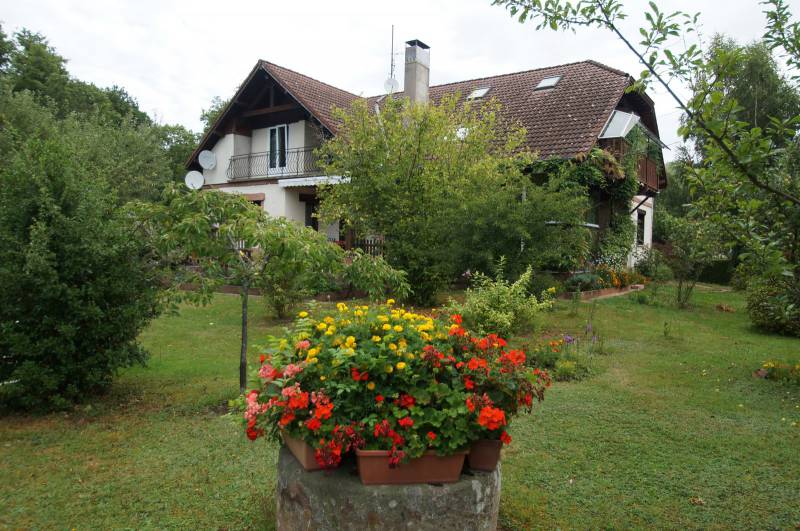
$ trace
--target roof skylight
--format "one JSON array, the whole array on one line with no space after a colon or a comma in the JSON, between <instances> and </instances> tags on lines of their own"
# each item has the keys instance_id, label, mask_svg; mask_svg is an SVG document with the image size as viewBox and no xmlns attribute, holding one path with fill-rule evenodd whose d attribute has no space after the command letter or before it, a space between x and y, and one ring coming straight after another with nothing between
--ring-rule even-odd
<instances>
[{"instance_id":1,"label":"roof skylight","mask_svg":"<svg viewBox=\"0 0 800 531\"><path fill-rule=\"evenodd\" d=\"M553 76L542 79L539 83L535 88L535 90L545 89L554 87L558 83L562 76Z\"/></svg>"},{"instance_id":2,"label":"roof skylight","mask_svg":"<svg viewBox=\"0 0 800 531\"><path fill-rule=\"evenodd\" d=\"M467 98L467 100L479 99L484 97L488 92L490 89L490 87L485 87L481 88L478 88L472 91Z\"/></svg>"}]
</instances>

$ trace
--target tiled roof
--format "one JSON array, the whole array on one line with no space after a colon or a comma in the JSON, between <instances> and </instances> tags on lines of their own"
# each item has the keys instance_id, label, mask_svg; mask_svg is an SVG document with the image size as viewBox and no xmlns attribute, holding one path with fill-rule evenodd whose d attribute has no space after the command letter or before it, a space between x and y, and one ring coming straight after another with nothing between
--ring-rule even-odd
<instances>
[{"instance_id":1,"label":"tiled roof","mask_svg":"<svg viewBox=\"0 0 800 531\"><path fill-rule=\"evenodd\" d=\"M593 61L585 61L440 85L430 87L430 98L434 102L449 94L459 93L462 101L475 89L490 88L484 99L496 98L501 105L502 118L508 122L516 122L527 129L528 147L543 158L554 156L568 158L588 151L594 146L609 116L621 99L627 86L631 83L631 78L625 73ZM562 76L554 88L538 90L534 89L542 79L556 76Z\"/></svg>"},{"instance_id":2,"label":"tiled roof","mask_svg":"<svg viewBox=\"0 0 800 531\"><path fill-rule=\"evenodd\" d=\"M508 123L520 123L527 131L529 149L539 154L542 158L555 157L571 158L592 148L608 118L620 101L632 78L623 72L593 61L579 62L434 86L430 86L430 99L435 102L445 95L458 93L463 101L474 89L490 88L484 99L496 98L501 105L502 120ZM332 107L347 109L359 96L286 68L261 60L253 72L260 67L285 88L291 95L329 130L335 134L339 125L333 118ZM552 88L538 90L534 89L543 78L561 76L559 82ZM208 140L209 130L187 163L191 164ZM381 96L367 98L370 103L380 100ZM228 113L229 105L218 120ZM401 92L394 97L403 97Z\"/></svg>"},{"instance_id":3,"label":"tiled roof","mask_svg":"<svg viewBox=\"0 0 800 531\"><path fill-rule=\"evenodd\" d=\"M359 96L276 64L261 60L260 64L262 68L288 91L291 95L329 130L335 132L338 126L332 115L332 110L334 106L345 109L349 108L354 100L361 99Z\"/></svg>"}]
</instances>

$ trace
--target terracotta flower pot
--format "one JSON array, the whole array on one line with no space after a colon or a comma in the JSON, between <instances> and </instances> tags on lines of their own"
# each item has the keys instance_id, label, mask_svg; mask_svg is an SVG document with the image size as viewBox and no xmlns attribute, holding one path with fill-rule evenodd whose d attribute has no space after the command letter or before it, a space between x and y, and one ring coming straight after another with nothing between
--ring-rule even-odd
<instances>
[{"instance_id":1,"label":"terracotta flower pot","mask_svg":"<svg viewBox=\"0 0 800 531\"><path fill-rule=\"evenodd\" d=\"M466 451L459 452L448 456L439 456L433 451L426 452L423 456L401 463L396 468L390 468L388 452L384 450L364 450L356 449L359 476L364 485L397 484L450 483L459 481Z\"/></svg>"},{"instance_id":2,"label":"terracotta flower pot","mask_svg":"<svg viewBox=\"0 0 800 531\"><path fill-rule=\"evenodd\" d=\"M502 441L498 440L481 439L473 442L468 455L468 464L471 469L482 471L494 471L497 467L501 455Z\"/></svg>"},{"instance_id":3,"label":"terracotta flower pot","mask_svg":"<svg viewBox=\"0 0 800 531\"><path fill-rule=\"evenodd\" d=\"M320 470L322 468L315 459L315 453L314 449L301 439L294 438L283 431L281 433L284 443L290 451L306 471Z\"/></svg>"}]
</instances>

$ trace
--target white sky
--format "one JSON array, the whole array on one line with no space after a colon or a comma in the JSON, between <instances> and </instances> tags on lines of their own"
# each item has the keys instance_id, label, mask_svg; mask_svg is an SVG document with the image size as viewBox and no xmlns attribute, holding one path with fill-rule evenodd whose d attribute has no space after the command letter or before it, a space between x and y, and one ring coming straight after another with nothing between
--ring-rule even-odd
<instances>
[{"instance_id":1,"label":"white sky","mask_svg":"<svg viewBox=\"0 0 800 531\"><path fill-rule=\"evenodd\" d=\"M517 71L592 58L637 76L642 69L623 44L606 31L580 29L577 34L534 30L533 25L516 23L503 8L490 6L490 0L410 0L385 2L374 0L239 1L183 1L153 0L129 1L5 0L0 19L7 34L23 27L45 34L59 53L67 58L72 76L103 86L120 85L139 101L141 108L165 123L180 123L195 131L200 129L199 113L215 95L229 97L260 57L360 95L380 94L389 70L391 24L395 25L395 50L402 52L404 41L417 38L431 46L431 84L436 84ZM704 35L723 32L747 43L763 34L764 18L757 0L658 0L661 10L700 11ZM668 145L676 142L679 113L664 91L650 89L656 104L662 138ZM629 17L623 30L636 40L646 0L624 0ZM398 78L402 84L403 55L397 54ZM794 13L800 16L800 0L791 0Z\"/></svg>"}]
</instances>

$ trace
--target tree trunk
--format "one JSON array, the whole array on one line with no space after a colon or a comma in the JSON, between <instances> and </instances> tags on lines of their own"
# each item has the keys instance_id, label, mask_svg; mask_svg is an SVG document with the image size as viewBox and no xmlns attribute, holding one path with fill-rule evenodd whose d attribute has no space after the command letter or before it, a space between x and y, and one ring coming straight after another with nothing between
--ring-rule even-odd
<instances>
[{"instance_id":1,"label":"tree trunk","mask_svg":"<svg viewBox=\"0 0 800 531\"><path fill-rule=\"evenodd\" d=\"M240 294L242 305L241 330L241 340L240 363L239 371L240 393L244 393L247 385L247 344L248 306L249 284L245 281L242 285Z\"/></svg>"}]
</instances>

